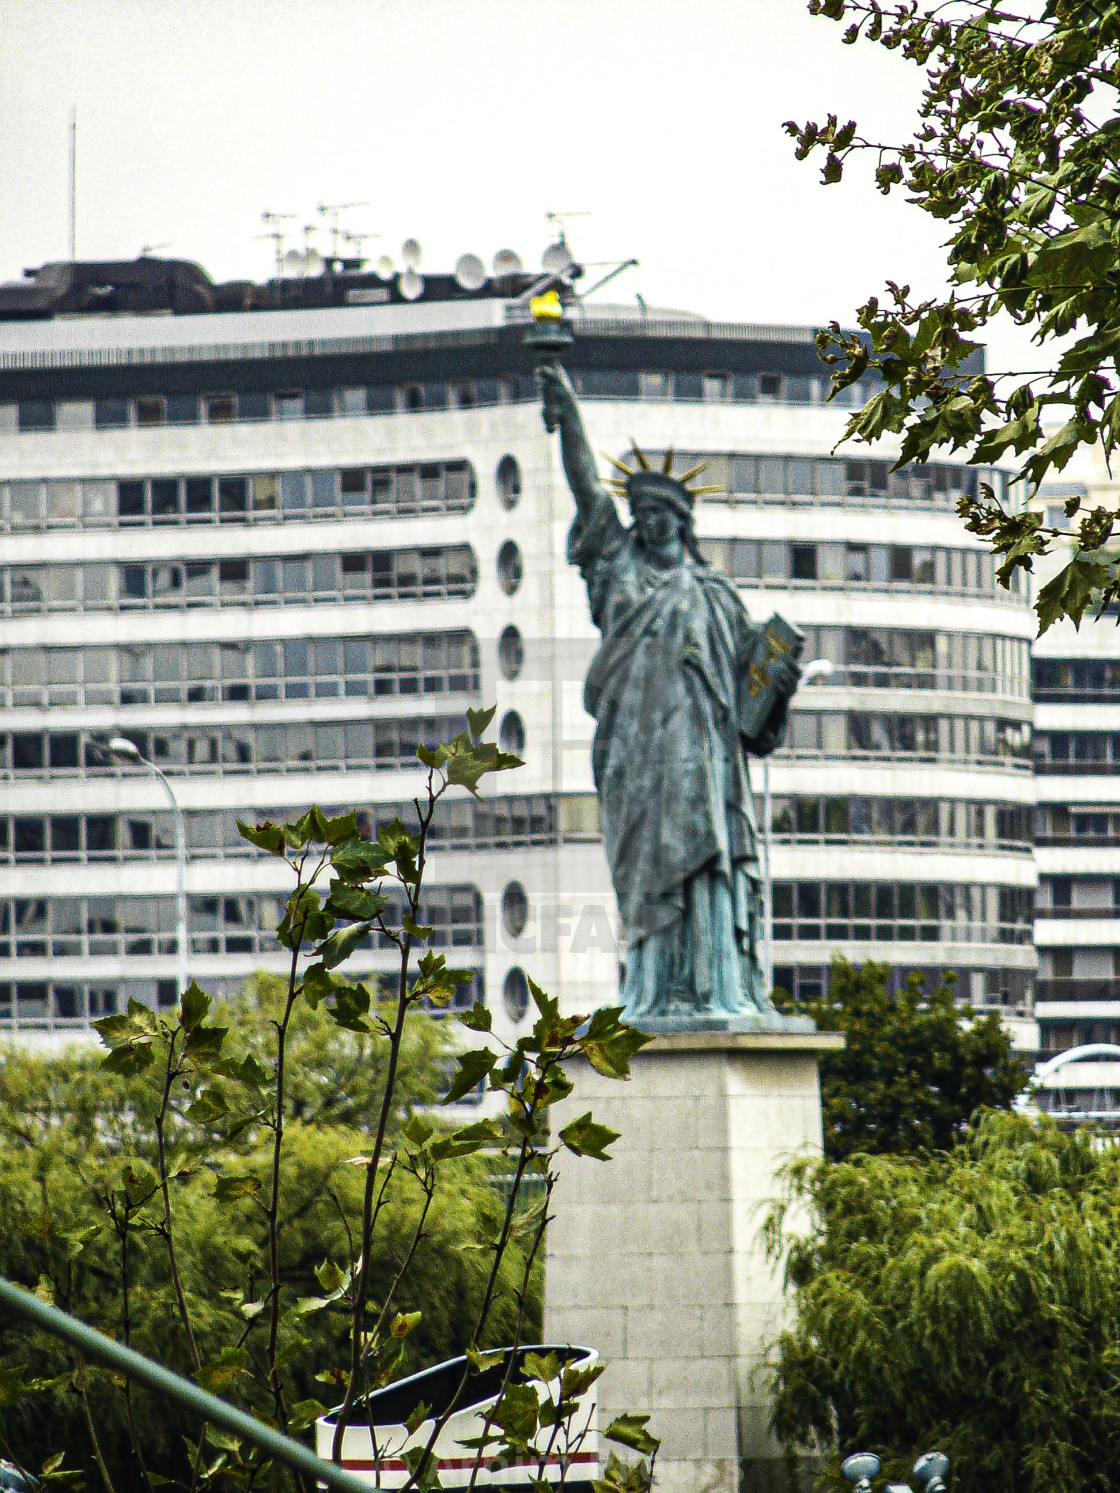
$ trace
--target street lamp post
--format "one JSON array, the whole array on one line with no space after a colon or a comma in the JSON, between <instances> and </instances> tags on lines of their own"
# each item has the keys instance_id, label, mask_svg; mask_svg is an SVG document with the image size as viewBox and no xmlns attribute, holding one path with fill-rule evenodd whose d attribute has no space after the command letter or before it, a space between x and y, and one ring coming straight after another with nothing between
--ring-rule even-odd
<instances>
[{"instance_id":1,"label":"street lamp post","mask_svg":"<svg viewBox=\"0 0 1120 1493\"><path fill-rule=\"evenodd\" d=\"M762 757L763 788L763 856L762 879L763 907L763 971L764 991L769 995L773 989L773 929L771 852L772 834L772 816L769 762L769 756ZM831 677L835 667L829 659L819 658L811 661L803 668L798 688Z\"/></svg>"},{"instance_id":2,"label":"street lamp post","mask_svg":"<svg viewBox=\"0 0 1120 1493\"><path fill-rule=\"evenodd\" d=\"M134 743L123 736L115 736L108 742L107 751L117 763L139 766L147 770L160 782L170 803L173 815L176 861L176 889L177 907L176 930L177 954L177 993L180 997L187 988L187 945L188 929L185 885L186 847L183 816L169 781L162 771L142 755Z\"/></svg>"}]
</instances>

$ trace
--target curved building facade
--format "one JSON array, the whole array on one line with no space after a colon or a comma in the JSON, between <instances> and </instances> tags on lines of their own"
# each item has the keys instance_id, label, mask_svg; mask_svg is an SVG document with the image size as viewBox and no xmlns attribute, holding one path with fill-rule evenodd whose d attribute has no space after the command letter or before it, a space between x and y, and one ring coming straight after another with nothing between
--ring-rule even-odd
<instances>
[{"instance_id":1,"label":"curved building facade","mask_svg":"<svg viewBox=\"0 0 1120 1493\"><path fill-rule=\"evenodd\" d=\"M170 778L187 823L188 967L204 986L231 988L259 967L282 967L269 939L287 886L284 868L238 839L234 820L356 806L370 830L409 803L419 785L413 747L459 729L466 707L497 703L500 738L527 766L487 786L484 803L451 796L438 820L429 920L454 962L470 966L504 1036L526 1021L529 975L576 1009L612 999L624 953L599 836L581 681L596 640L581 582L564 558L572 503L537 407L523 296L531 276L463 293L436 279L416 302L356 271L304 291L305 304L183 314L158 306L22 319L0 295L0 702L0 1030L64 1037L134 996L155 1005L175 1000L175 870L171 819L156 781L107 757L107 739L123 733ZM833 456L846 411L826 405L811 331L618 311L581 317L570 359L594 445L612 455L673 449L727 490L700 503L696 526L709 559L733 576L759 621L776 609L807 632L807 657L829 658L834 673L799 696L786 747L770 763L774 974L796 994L818 988L833 950L910 969L958 971L961 993L1014 1019L1029 1015L1033 953L1028 599L994 587L990 559L954 516L960 486L990 475L947 463L890 475L890 450ZM368 949L355 963L387 970L393 950Z\"/></svg>"}]
</instances>

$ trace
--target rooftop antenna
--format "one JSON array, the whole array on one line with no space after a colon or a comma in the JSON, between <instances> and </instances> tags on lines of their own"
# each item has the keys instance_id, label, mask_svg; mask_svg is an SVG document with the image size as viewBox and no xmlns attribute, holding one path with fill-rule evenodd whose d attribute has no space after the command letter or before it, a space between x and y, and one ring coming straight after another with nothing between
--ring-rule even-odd
<instances>
[{"instance_id":1,"label":"rooftop antenna","mask_svg":"<svg viewBox=\"0 0 1120 1493\"><path fill-rule=\"evenodd\" d=\"M76 107L72 107L70 116L69 135L69 258L72 263L76 261L76 180L77 158L77 128Z\"/></svg>"},{"instance_id":2,"label":"rooftop antenna","mask_svg":"<svg viewBox=\"0 0 1120 1493\"><path fill-rule=\"evenodd\" d=\"M630 268L638 267L640 261L635 258L630 258L622 262L614 262L610 261L594 263L589 267L604 267L611 265L607 273L586 290L581 292L579 298L582 301Z\"/></svg>"},{"instance_id":3,"label":"rooftop antenna","mask_svg":"<svg viewBox=\"0 0 1120 1493\"><path fill-rule=\"evenodd\" d=\"M276 247L276 267L278 275L282 270L284 253L283 241L287 234L277 226L271 228L263 234L254 236L258 238L267 238L272 240ZM262 221L267 225L278 225L282 222L294 218L296 214L288 213L280 214L264 211L261 215Z\"/></svg>"},{"instance_id":4,"label":"rooftop antenna","mask_svg":"<svg viewBox=\"0 0 1120 1493\"><path fill-rule=\"evenodd\" d=\"M343 241L354 248L354 256L360 263L365 264L365 259L362 254L362 245L368 239L380 237L379 233L360 233L344 231L340 235Z\"/></svg>"},{"instance_id":5,"label":"rooftop antenna","mask_svg":"<svg viewBox=\"0 0 1120 1493\"><path fill-rule=\"evenodd\" d=\"M566 242L566 222L572 218L592 216L590 211L584 210L574 211L557 212L549 211L545 213L546 221L556 226L558 230L561 242Z\"/></svg>"},{"instance_id":6,"label":"rooftop antenna","mask_svg":"<svg viewBox=\"0 0 1120 1493\"><path fill-rule=\"evenodd\" d=\"M332 204L318 203L316 211L321 217L330 217L331 249L331 257L335 260L338 256L338 243L340 235L339 220L340 214L355 208L371 206L370 202L352 202L340 204ZM368 237L373 235L364 235Z\"/></svg>"},{"instance_id":7,"label":"rooftop antenna","mask_svg":"<svg viewBox=\"0 0 1120 1493\"><path fill-rule=\"evenodd\" d=\"M320 273L323 269L323 259L319 251L311 242L311 236L319 231L319 225L305 223L303 227L304 241L302 274L306 276Z\"/></svg>"}]
</instances>

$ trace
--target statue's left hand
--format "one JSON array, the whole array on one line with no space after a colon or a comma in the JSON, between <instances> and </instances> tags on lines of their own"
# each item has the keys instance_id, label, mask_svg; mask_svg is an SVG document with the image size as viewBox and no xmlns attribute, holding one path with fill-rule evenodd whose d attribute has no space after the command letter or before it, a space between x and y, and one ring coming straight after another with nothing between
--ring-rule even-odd
<instances>
[{"instance_id":1,"label":"statue's left hand","mask_svg":"<svg viewBox=\"0 0 1120 1493\"><path fill-rule=\"evenodd\" d=\"M537 382L542 396L544 424L549 433L553 433L578 413L574 389L566 372L559 364L546 363L537 368Z\"/></svg>"},{"instance_id":2,"label":"statue's left hand","mask_svg":"<svg viewBox=\"0 0 1120 1493\"><path fill-rule=\"evenodd\" d=\"M796 661L788 657L779 657L770 664L769 670L773 683L782 694L789 696L795 692L803 670Z\"/></svg>"}]
</instances>

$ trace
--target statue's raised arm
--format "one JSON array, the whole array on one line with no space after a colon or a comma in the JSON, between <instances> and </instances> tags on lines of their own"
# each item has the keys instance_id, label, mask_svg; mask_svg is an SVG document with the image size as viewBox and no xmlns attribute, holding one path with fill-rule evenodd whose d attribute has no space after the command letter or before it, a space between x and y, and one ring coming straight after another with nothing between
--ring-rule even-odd
<instances>
[{"instance_id":1,"label":"statue's raised arm","mask_svg":"<svg viewBox=\"0 0 1120 1493\"><path fill-rule=\"evenodd\" d=\"M593 452L587 437L574 389L566 372L558 363L545 363L537 370L542 395L544 424L549 432L559 432L563 467L581 519L589 520L605 493L600 481Z\"/></svg>"}]
</instances>

